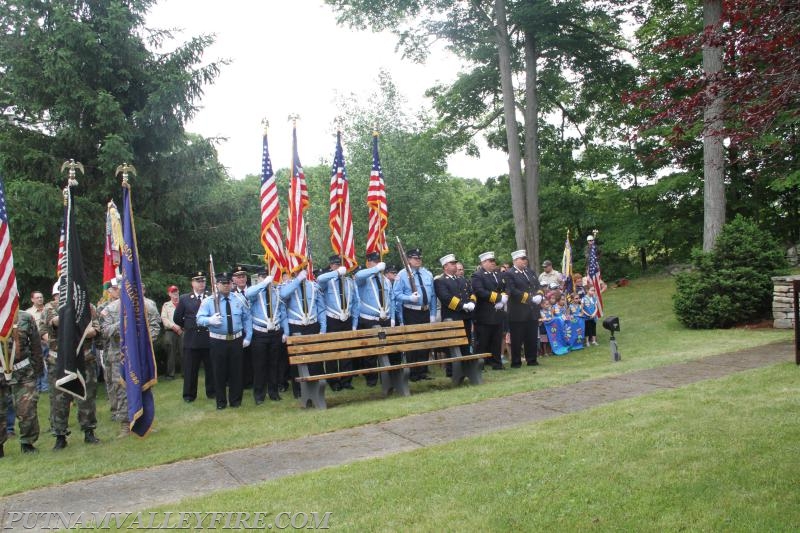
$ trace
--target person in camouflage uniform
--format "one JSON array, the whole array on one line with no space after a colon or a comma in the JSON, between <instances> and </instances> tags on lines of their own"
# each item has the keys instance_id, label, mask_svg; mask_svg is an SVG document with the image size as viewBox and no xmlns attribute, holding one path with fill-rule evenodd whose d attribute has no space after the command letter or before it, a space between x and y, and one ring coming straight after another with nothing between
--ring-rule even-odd
<instances>
[{"instance_id":1,"label":"person in camouflage uniform","mask_svg":"<svg viewBox=\"0 0 800 533\"><path fill-rule=\"evenodd\" d=\"M102 333L105 338L105 357L111 367L109 377L109 396L112 406L117 405L113 414L115 419L121 422L120 437L128 435L130 431L129 422L126 383L123 373L123 363L121 351L120 327L121 323L120 311L121 299L117 298L105 307L100 316L100 322ZM160 328L160 314L155 303L151 300L145 299L145 307L149 330L151 338L157 338Z\"/></svg>"},{"instance_id":2,"label":"person in camouflage uniform","mask_svg":"<svg viewBox=\"0 0 800 533\"><path fill-rule=\"evenodd\" d=\"M71 402L76 401L78 410L77 414L79 425L84 434L84 443L97 444L101 441L93 434L97 426L96 411L97 375L95 357L90 348L92 339L100 333L100 326L95 307L91 306L92 317L86 332L84 343L81 348L81 355L84 360L84 373L86 392L86 398L82 400L75 400L73 396L63 391L56 389L55 383L58 378L56 374L58 339L58 307L56 301L55 305L45 305L44 321L47 328L49 348L49 354L47 360L49 378L51 414L50 418L51 430L57 439L53 449L58 450L65 448L67 444L66 438L69 433L68 427Z\"/></svg>"},{"instance_id":3,"label":"person in camouflage uniform","mask_svg":"<svg viewBox=\"0 0 800 533\"><path fill-rule=\"evenodd\" d=\"M120 422L117 418L117 413L119 409L116 395L114 393L116 390L112 378L113 371L111 359L106 348L108 340L104 333L95 337L95 344L96 352L100 358L103 370L104 381L109 402L112 422ZM107 290L108 297L100 301L97 306L97 312L102 324L103 310L110 304L119 298L118 279L112 279L110 286Z\"/></svg>"},{"instance_id":4,"label":"person in camouflage uniform","mask_svg":"<svg viewBox=\"0 0 800 533\"><path fill-rule=\"evenodd\" d=\"M7 394L13 394L16 414L19 421L21 449L23 453L34 453L38 451L34 446L40 431L37 410L39 394L36 385L37 378L42 375L44 368L41 341L34 317L26 312L20 311L8 342L8 348L14 356L14 365L11 382L7 382L4 374L0 372L0 418L3 422L0 431L0 457L4 455L3 446L6 440L5 409L5 399Z\"/></svg>"}]
</instances>

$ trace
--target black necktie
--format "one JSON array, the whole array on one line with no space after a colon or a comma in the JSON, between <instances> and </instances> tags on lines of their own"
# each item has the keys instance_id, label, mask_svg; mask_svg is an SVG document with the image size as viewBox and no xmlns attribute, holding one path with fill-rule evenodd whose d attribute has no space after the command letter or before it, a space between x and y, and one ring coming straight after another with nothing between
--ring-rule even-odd
<instances>
[{"instance_id":1,"label":"black necktie","mask_svg":"<svg viewBox=\"0 0 800 533\"><path fill-rule=\"evenodd\" d=\"M340 306L343 311L346 309L346 302L345 287L344 278L340 276L338 282L339 280L340 302Z\"/></svg>"},{"instance_id":2,"label":"black necktie","mask_svg":"<svg viewBox=\"0 0 800 533\"><path fill-rule=\"evenodd\" d=\"M419 285L422 296L422 305L423 307L428 305L428 297L427 292L422 281L422 279L419 269L416 273L416 275L419 281Z\"/></svg>"},{"instance_id":3,"label":"black necktie","mask_svg":"<svg viewBox=\"0 0 800 533\"><path fill-rule=\"evenodd\" d=\"M384 294L383 289L379 275L375 275L374 278L378 291L378 297L379 303L381 308L383 308L385 304L385 298Z\"/></svg>"},{"instance_id":4,"label":"black necktie","mask_svg":"<svg viewBox=\"0 0 800 533\"><path fill-rule=\"evenodd\" d=\"M232 336L233 332L233 323L231 311L230 301L228 297L225 297L225 311L227 315L227 334Z\"/></svg>"},{"instance_id":5,"label":"black necktie","mask_svg":"<svg viewBox=\"0 0 800 533\"><path fill-rule=\"evenodd\" d=\"M269 287L268 286L266 290L267 296L267 315L269 319L272 319L273 315L271 295L271 291Z\"/></svg>"}]
</instances>

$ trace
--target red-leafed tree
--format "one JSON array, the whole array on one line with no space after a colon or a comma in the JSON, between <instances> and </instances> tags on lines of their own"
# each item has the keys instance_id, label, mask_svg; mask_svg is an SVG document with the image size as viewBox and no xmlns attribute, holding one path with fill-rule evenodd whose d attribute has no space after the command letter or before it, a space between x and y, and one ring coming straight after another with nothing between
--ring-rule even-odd
<instances>
[{"instance_id":1,"label":"red-leafed tree","mask_svg":"<svg viewBox=\"0 0 800 533\"><path fill-rule=\"evenodd\" d=\"M727 165L743 180L769 180L768 188L786 193L785 215L796 224L798 215L797 192L800 181L800 166L798 162L798 120L800 116L800 0L704 0L703 8L721 2L720 24L715 25L704 17L705 30L666 39L655 53L699 59L699 51L703 50L703 69L688 66L678 75L665 80L661 72L651 71L641 90L627 95L628 99L652 111L651 117L644 126L651 132L668 130L666 137L670 150L680 159L697 151L700 135L725 138ZM722 48L722 70L715 74L707 68L707 51ZM716 104L721 110L721 121L714 122L714 113L708 113ZM730 183L732 178L730 172L725 175Z\"/></svg>"}]
</instances>

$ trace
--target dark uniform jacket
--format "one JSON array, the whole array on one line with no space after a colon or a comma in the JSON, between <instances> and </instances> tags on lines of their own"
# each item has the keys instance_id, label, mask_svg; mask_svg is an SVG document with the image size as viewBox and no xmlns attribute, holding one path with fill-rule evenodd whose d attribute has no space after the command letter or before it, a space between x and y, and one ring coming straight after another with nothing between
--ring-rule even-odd
<instances>
[{"instance_id":1,"label":"dark uniform jacket","mask_svg":"<svg viewBox=\"0 0 800 533\"><path fill-rule=\"evenodd\" d=\"M173 322L177 324L184 329L184 347L188 349L207 349L209 346L208 328L197 325L196 317L202 301L193 293L189 294L185 294L180 297L173 316Z\"/></svg>"},{"instance_id":2,"label":"dark uniform jacket","mask_svg":"<svg viewBox=\"0 0 800 533\"><path fill-rule=\"evenodd\" d=\"M463 320L471 319L474 314L464 310L463 305L470 301L476 301L475 296L471 294L471 291L465 278L451 277L445 274L434 280L434 287L436 295L441 303L441 319Z\"/></svg>"},{"instance_id":3,"label":"dark uniform jacket","mask_svg":"<svg viewBox=\"0 0 800 533\"><path fill-rule=\"evenodd\" d=\"M14 325L8 343L8 348L14 355L14 359L11 361L12 365L21 364L27 359L27 365L12 372L14 378L17 382L32 381L42 375L44 366L41 341L35 319L32 315L24 311L19 311L17 321ZM0 372L0 384L6 380Z\"/></svg>"},{"instance_id":4,"label":"dark uniform jacket","mask_svg":"<svg viewBox=\"0 0 800 533\"><path fill-rule=\"evenodd\" d=\"M495 309L495 304L501 302L501 296L504 291L503 281L500 273L496 272L487 272L484 268L479 268L472 276L472 289L477 301L474 317L478 323L483 324L497 325L502 324L505 318L505 311Z\"/></svg>"},{"instance_id":5,"label":"dark uniform jacket","mask_svg":"<svg viewBox=\"0 0 800 533\"><path fill-rule=\"evenodd\" d=\"M524 322L534 320L539 318L539 305L533 303L532 299L538 294L542 294L538 278L534 272L528 268L522 270L512 267L504 273L504 280L506 291L509 297L507 304L508 312L508 318L510 322Z\"/></svg>"}]
</instances>

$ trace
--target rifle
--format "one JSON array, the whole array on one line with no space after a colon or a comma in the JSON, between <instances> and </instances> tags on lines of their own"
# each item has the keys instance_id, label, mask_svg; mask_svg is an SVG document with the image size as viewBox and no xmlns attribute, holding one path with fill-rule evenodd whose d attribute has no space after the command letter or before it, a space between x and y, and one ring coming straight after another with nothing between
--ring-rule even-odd
<instances>
[{"instance_id":1,"label":"rifle","mask_svg":"<svg viewBox=\"0 0 800 533\"><path fill-rule=\"evenodd\" d=\"M411 289L412 293L417 292L416 282L414 278L412 273L410 264L407 257L403 246L399 236L396 236L397 246L401 259L408 276Z\"/></svg>"},{"instance_id":2,"label":"rifle","mask_svg":"<svg viewBox=\"0 0 800 533\"><path fill-rule=\"evenodd\" d=\"M214 267L213 258L211 254L209 254L209 276L211 279L211 284L212 296L214 300L214 309L216 314L220 314L220 308L219 295L216 283Z\"/></svg>"}]
</instances>

